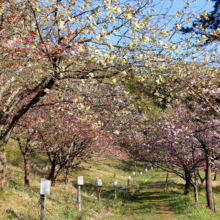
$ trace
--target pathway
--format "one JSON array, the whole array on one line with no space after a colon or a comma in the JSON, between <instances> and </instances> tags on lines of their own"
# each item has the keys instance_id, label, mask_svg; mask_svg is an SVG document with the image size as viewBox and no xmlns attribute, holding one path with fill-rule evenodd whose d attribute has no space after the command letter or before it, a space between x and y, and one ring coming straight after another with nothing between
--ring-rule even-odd
<instances>
[{"instance_id":1,"label":"pathway","mask_svg":"<svg viewBox=\"0 0 220 220\"><path fill-rule=\"evenodd\" d=\"M181 216L178 216L171 211L170 204L170 198L169 194L165 194L163 189L164 185L165 177L161 175L154 177L148 179L144 185L135 194L130 201L124 204L122 209L119 213L115 213L115 216L107 219L122 220L178 220L182 219Z\"/></svg>"}]
</instances>

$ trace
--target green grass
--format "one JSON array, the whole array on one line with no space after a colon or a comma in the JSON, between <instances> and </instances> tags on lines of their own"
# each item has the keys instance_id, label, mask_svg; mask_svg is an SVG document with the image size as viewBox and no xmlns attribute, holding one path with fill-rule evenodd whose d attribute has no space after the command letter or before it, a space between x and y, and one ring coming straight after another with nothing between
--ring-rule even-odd
<instances>
[{"instance_id":1,"label":"green grass","mask_svg":"<svg viewBox=\"0 0 220 220\"><path fill-rule=\"evenodd\" d=\"M66 185L64 183L64 176L61 177L55 188L51 188L51 194L46 197L46 207L52 214L46 211L46 219L50 220L57 219L64 219L68 220L79 219L91 219L134 220L147 219L151 220L188 219L211 220L220 219L220 182L215 181L213 191L214 191L216 206L216 213L211 212L206 205L205 188L199 195L199 202L197 205L194 201L192 188L188 196L183 196L184 184L175 174L169 174L168 189L164 194L164 185L166 177L166 173L159 170L148 171L147 177L143 171L143 163L137 163L137 175L133 185L133 176L130 182L130 189L126 196L126 200L123 199L123 193L121 187L127 180L129 175L132 176L134 169L134 163L131 161L107 157L95 157L91 159L90 164L83 163L71 172L70 183ZM23 183L24 173L22 156L14 141L11 141L7 147L8 156L7 154L8 163L6 180L6 186L4 191L0 191L0 213L1 219L14 219L24 214L39 201L39 195L40 181L49 175L49 165L44 154L36 154L32 155L32 166L30 182L30 188L24 188ZM77 190L76 181L79 175L83 175L85 183L81 188L82 200L82 212L78 213L78 207L76 201ZM38 213L39 209L35 208L22 219L29 220L39 219ZM97 201L97 189L96 182L100 177L103 183L101 200ZM115 200L113 197L113 184L114 180L118 180L119 184L117 191L119 197ZM143 172L141 181L139 182L140 172ZM134 193L130 200L127 199Z\"/></svg>"}]
</instances>

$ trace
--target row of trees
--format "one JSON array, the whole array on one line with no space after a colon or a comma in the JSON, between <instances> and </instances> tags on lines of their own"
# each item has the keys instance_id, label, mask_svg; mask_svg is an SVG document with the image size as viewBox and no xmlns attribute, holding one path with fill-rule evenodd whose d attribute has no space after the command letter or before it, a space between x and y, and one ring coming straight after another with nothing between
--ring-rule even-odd
<instances>
[{"instance_id":1,"label":"row of trees","mask_svg":"<svg viewBox=\"0 0 220 220\"><path fill-rule=\"evenodd\" d=\"M211 171L216 173L220 171L219 162L220 153L219 149L220 143L220 139L219 128L220 124L219 115L219 95L220 91L219 86L219 67L211 67L207 68L198 64L188 64L185 68L189 70L188 74L180 81L180 74L175 73L177 79L173 83L172 89L175 89L175 94L176 100L171 102L169 107L162 112L159 117L154 117L142 130L142 132L137 133L135 138L131 140L126 139L122 140L123 147L126 147L130 156L137 160L157 162L161 168L169 172L173 172L186 181L184 194L188 194L190 185L194 188L195 196L195 202L199 201L198 197L197 182L193 177L199 176L202 184L204 180L198 171L205 170L207 201L208 206L214 211L214 199L211 182ZM192 70L194 70L192 75Z\"/></svg>"},{"instance_id":2,"label":"row of trees","mask_svg":"<svg viewBox=\"0 0 220 220\"><path fill-rule=\"evenodd\" d=\"M182 38L181 27L190 22L193 14L196 19L190 2L185 3L184 7L171 16L169 12L172 7L172 1L165 9L162 1L142 0L125 2L116 0L91 1L31 0L0 1L0 39L2 43L0 53L1 62L0 83L0 188L4 187L6 163L5 148L10 136L18 140L25 161L25 183L29 186L28 167L29 156L32 150L45 151L51 164L50 180L55 184L62 171L66 169L68 175L70 168L77 164L79 159L83 159L95 151L107 151L117 153L117 157L124 154L118 143L134 158L146 161L149 160L162 161L165 168L177 173L195 188L196 201L198 201L198 195L195 183L191 177L196 168L206 167L206 182L208 206L214 211L214 202L210 178L212 163L217 164L219 139L218 133L219 115L219 86L218 67L210 64L209 60L214 63L218 62L217 50L212 40L213 48L209 51L201 47L205 40L202 34L199 39L192 33ZM208 33L219 37L218 31ZM24 148L21 139L27 139ZM205 14L204 19L209 20L209 15ZM183 174L178 168L184 169Z\"/></svg>"}]
</instances>

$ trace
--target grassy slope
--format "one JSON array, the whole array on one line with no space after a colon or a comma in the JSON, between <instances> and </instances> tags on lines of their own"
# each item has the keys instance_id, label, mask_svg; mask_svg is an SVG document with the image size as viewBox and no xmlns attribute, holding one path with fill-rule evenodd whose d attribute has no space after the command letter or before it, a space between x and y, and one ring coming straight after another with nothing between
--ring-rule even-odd
<instances>
[{"instance_id":1,"label":"grassy slope","mask_svg":"<svg viewBox=\"0 0 220 220\"><path fill-rule=\"evenodd\" d=\"M159 219L190 219L211 220L220 219L220 181L214 182L215 201L216 203L216 213L212 213L206 208L205 189L199 196L200 203L196 205L193 201L193 192L188 196L183 196L183 182L173 174L171 177L168 184L170 188L166 194L163 191L163 187L166 173L159 171L154 171L150 179L150 174L142 179L141 187L138 189L139 180L137 180L133 186L133 180L131 180L130 194L137 190L131 200L125 203L122 202L122 193L121 186L133 172L133 167L131 162L127 161L123 161L111 158L98 157L92 159L90 164L83 164L78 168L72 171L69 185L63 184L64 176L62 176L56 187L51 189L51 195L46 197L46 207L52 214L46 211L46 219L101 219L128 219ZM25 213L38 202L39 196L40 180L46 178L49 171L49 167L43 154L38 154L32 155L31 187L29 188L24 188L23 183L23 178L24 174L22 157L16 146L16 142L11 141L7 149L8 153L7 181L5 190L0 194L0 213L1 219L15 219ZM76 198L77 191L76 184L77 176L84 175L85 184L82 188L82 212L78 213L77 209ZM96 179L102 178L103 185L101 201L97 201L96 186ZM39 209L36 207L23 218L26 219L39 219L38 213ZM118 190L119 195L117 200L113 199L113 180L118 180L120 187ZM142 166L138 166L139 172L142 171ZM35 165L41 163L41 167Z\"/></svg>"},{"instance_id":2,"label":"grassy slope","mask_svg":"<svg viewBox=\"0 0 220 220\"><path fill-rule=\"evenodd\" d=\"M176 219L181 220L191 219L198 220L220 220L220 181L213 182L216 208L216 213L211 212L206 205L205 188L199 195L199 202L197 205L194 201L193 193L192 188L190 195L186 196L183 195L183 181L175 175L172 175L169 180L168 185L169 188L165 194L164 191L164 182L166 177L166 173L159 171L153 174L152 178L142 185L141 189L135 193L134 197L130 201L126 203L123 209L119 212L115 212L114 216L110 218L104 218L104 219L137 220L165 220L169 219L172 220Z\"/></svg>"}]
</instances>

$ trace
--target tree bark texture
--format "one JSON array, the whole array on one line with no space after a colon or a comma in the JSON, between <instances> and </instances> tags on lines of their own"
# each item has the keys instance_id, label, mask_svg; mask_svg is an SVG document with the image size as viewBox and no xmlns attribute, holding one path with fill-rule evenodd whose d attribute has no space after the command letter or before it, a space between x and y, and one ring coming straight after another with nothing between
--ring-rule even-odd
<instances>
[{"instance_id":1,"label":"tree bark texture","mask_svg":"<svg viewBox=\"0 0 220 220\"><path fill-rule=\"evenodd\" d=\"M191 186L189 181L190 180L186 179L185 186L184 195L188 195L188 194L190 190L190 186Z\"/></svg>"},{"instance_id":2,"label":"tree bark texture","mask_svg":"<svg viewBox=\"0 0 220 220\"><path fill-rule=\"evenodd\" d=\"M215 172L214 179L215 182L217 179L217 172Z\"/></svg>"},{"instance_id":3,"label":"tree bark texture","mask_svg":"<svg viewBox=\"0 0 220 220\"><path fill-rule=\"evenodd\" d=\"M194 191L195 202L199 202L198 196L198 192L196 183L193 185Z\"/></svg>"},{"instance_id":4,"label":"tree bark texture","mask_svg":"<svg viewBox=\"0 0 220 220\"><path fill-rule=\"evenodd\" d=\"M56 166L55 162L53 161L51 165L52 165L51 168L51 169L48 179L49 177L49 181L50 180L54 179Z\"/></svg>"},{"instance_id":5,"label":"tree bark texture","mask_svg":"<svg viewBox=\"0 0 220 220\"><path fill-rule=\"evenodd\" d=\"M65 183L66 184L68 184L69 180L70 168L71 167L67 167L66 170Z\"/></svg>"},{"instance_id":6,"label":"tree bark texture","mask_svg":"<svg viewBox=\"0 0 220 220\"><path fill-rule=\"evenodd\" d=\"M30 186L30 171L29 156L31 155L27 154L25 155L24 156L24 160L25 170L24 185L28 187Z\"/></svg>"},{"instance_id":7,"label":"tree bark texture","mask_svg":"<svg viewBox=\"0 0 220 220\"><path fill-rule=\"evenodd\" d=\"M4 152L0 152L0 189L1 191L4 187L5 179L6 166L7 162L6 157Z\"/></svg>"},{"instance_id":8,"label":"tree bark texture","mask_svg":"<svg viewBox=\"0 0 220 220\"><path fill-rule=\"evenodd\" d=\"M51 179L51 186L54 187L55 187L56 183L59 178L59 177L62 172L61 168L58 172L57 170L56 176L55 174L53 179Z\"/></svg>"},{"instance_id":9,"label":"tree bark texture","mask_svg":"<svg viewBox=\"0 0 220 220\"><path fill-rule=\"evenodd\" d=\"M211 168L210 159L211 153L209 149L206 152L206 189L207 203L208 207L213 211L215 211L214 197L213 195L211 179Z\"/></svg>"}]
</instances>

